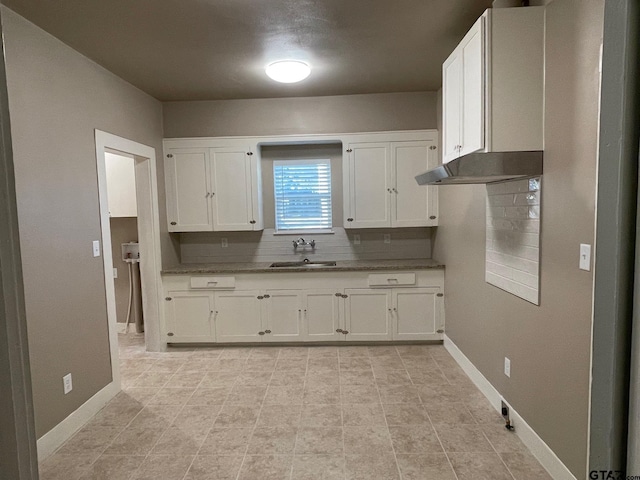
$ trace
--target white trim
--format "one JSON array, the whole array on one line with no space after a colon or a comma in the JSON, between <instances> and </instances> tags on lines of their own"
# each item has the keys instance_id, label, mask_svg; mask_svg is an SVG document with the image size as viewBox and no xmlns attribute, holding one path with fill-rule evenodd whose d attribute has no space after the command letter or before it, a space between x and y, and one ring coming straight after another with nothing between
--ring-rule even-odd
<instances>
[{"instance_id":1,"label":"white trim","mask_svg":"<svg viewBox=\"0 0 640 480\"><path fill-rule=\"evenodd\" d=\"M562 462L552 450L500 394L498 390L494 387L453 342L446 334L443 341L446 349L480 390L487 398L495 409L500 413L502 400L508 405L514 431L525 445L552 477L557 480L576 480L576 478Z\"/></svg>"},{"instance_id":2,"label":"white trim","mask_svg":"<svg viewBox=\"0 0 640 480\"><path fill-rule=\"evenodd\" d=\"M119 393L121 387L114 382L111 382L63 420L51 430L37 440L38 459L40 462L52 454L67 440L83 426L94 416L113 398Z\"/></svg>"}]
</instances>

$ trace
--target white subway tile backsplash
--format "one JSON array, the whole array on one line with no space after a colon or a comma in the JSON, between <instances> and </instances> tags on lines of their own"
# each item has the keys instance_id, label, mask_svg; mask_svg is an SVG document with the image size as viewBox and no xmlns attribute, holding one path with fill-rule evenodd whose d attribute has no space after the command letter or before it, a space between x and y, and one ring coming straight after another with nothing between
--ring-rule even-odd
<instances>
[{"instance_id":1,"label":"white subway tile backsplash","mask_svg":"<svg viewBox=\"0 0 640 480\"><path fill-rule=\"evenodd\" d=\"M487 282L537 305L539 304L540 214L541 183L539 178L535 178L487 185L486 232L486 267L485 278Z\"/></svg>"}]
</instances>

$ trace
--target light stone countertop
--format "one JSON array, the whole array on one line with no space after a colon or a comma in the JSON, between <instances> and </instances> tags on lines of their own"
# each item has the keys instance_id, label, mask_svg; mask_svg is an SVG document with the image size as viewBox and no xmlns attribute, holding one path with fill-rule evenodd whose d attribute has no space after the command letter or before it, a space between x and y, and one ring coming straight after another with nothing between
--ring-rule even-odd
<instances>
[{"instance_id":1,"label":"light stone countertop","mask_svg":"<svg viewBox=\"0 0 640 480\"><path fill-rule=\"evenodd\" d=\"M270 273L315 272L358 271L393 270L444 269L445 265L432 259L400 259L398 260L363 260L337 261L337 266L311 267L304 267L270 268L270 262L252 263L228 263L206 264L184 264L164 269L160 272L164 275L209 274Z\"/></svg>"}]
</instances>

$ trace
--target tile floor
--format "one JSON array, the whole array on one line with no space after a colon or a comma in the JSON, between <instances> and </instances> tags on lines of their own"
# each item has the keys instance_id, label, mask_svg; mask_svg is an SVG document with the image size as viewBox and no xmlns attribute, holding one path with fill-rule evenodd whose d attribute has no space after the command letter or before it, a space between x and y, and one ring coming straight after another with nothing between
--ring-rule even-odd
<instances>
[{"instance_id":1,"label":"tile floor","mask_svg":"<svg viewBox=\"0 0 640 480\"><path fill-rule=\"evenodd\" d=\"M288 347L175 349L167 353L145 353L141 335L120 336L121 366L124 390L41 466L42 480L261 480L280 479L311 480L418 480L422 479L443 480L518 480L551 479L515 435L506 431L500 417L441 345L353 347Z\"/></svg>"}]
</instances>

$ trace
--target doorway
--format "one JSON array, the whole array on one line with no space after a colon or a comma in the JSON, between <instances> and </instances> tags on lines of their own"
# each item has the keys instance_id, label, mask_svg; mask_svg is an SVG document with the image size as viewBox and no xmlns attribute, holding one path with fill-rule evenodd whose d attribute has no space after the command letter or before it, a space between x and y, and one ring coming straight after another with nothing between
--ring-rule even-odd
<instances>
[{"instance_id":1,"label":"doorway","mask_svg":"<svg viewBox=\"0 0 640 480\"><path fill-rule=\"evenodd\" d=\"M147 351L162 351L159 332L161 281L160 275L161 260L156 157L154 148L98 130L95 130L97 169L101 228L102 234L105 289L113 382L120 388L120 378L118 344L118 329L116 299L113 276L114 255L112 246L108 196L106 159L108 154L116 153L133 159L135 176L135 198L137 206L137 219L140 260L140 275L142 306L145 318L145 347Z\"/></svg>"}]
</instances>

